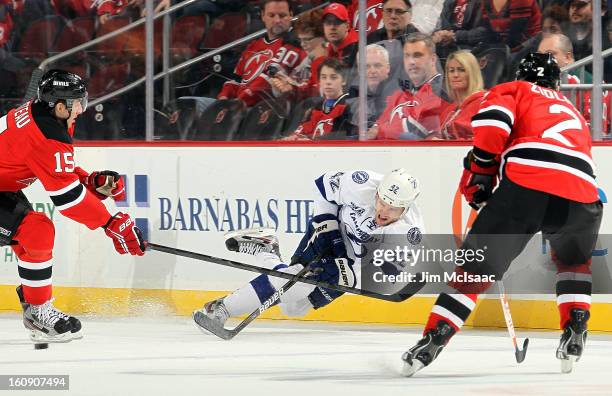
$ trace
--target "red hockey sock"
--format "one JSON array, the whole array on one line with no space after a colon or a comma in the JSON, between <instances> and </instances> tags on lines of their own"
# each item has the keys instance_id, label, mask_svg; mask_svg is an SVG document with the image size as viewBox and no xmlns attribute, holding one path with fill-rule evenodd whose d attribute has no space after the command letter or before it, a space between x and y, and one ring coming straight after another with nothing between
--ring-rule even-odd
<instances>
[{"instance_id":1,"label":"red hockey sock","mask_svg":"<svg viewBox=\"0 0 612 396\"><path fill-rule=\"evenodd\" d=\"M11 246L19 259L18 270L21 281L25 301L31 304L38 305L42 304L50 300L52 296L52 251L54 243L54 228L53 224L44 214L36 212L29 212L24 218L17 231L14 238L19 244Z\"/></svg>"},{"instance_id":2,"label":"red hockey sock","mask_svg":"<svg viewBox=\"0 0 612 396\"><path fill-rule=\"evenodd\" d=\"M560 328L564 329L566 324L571 318L570 314L572 310L577 308L589 310L591 303L592 277L590 265L592 260L589 260L584 264L568 266L560 264L553 252L553 258L557 265L557 280L556 285L557 303L560 315Z\"/></svg>"},{"instance_id":3,"label":"red hockey sock","mask_svg":"<svg viewBox=\"0 0 612 396\"><path fill-rule=\"evenodd\" d=\"M475 307L478 296L478 294L463 294L459 293L449 294L444 293L440 294L433 307L424 330L424 334L431 330L435 330L440 319L446 322L454 328L457 333L459 331Z\"/></svg>"}]
</instances>

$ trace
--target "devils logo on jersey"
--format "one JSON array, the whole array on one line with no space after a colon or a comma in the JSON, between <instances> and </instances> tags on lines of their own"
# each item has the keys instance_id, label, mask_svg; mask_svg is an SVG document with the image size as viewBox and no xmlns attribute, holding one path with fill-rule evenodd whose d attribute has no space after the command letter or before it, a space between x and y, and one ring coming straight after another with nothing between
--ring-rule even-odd
<instances>
[{"instance_id":1,"label":"devils logo on jersey","mask_svg":"<svg viewBox=\"0 0 612 396\"><path fill-rule=\"evenodd\" d=\"M333 118L326 118L328 119L323 119L318 122L314 130L314 132L313 136L322 136L331 131L333 126Z\"/></svg>"},{"instance_id":2,"label":"devils logo on jersey","mask_svg":"<svg viewBox=\"0 0 612 396\"><path fill-rule=\"evenodd\" d=\"M368 6L366 10L366 32L370 33L369 32L384 28L382 17L382 13L383 5L381 1L375 4L371 4L371 2L369 2ZM359 28L359 14L356 8L353 18L353 28L358 31Z\"/></svg>"},{"instance_id":3,"label":"devils logo on jersey","mask_svg":"<svg viewBox=\"0 0 612 396\"><path fill-rule=\"evenodd\" d=\"M272 50L268 49L261 51L257 52L250 56L245 63L243 76L242 83L246 84L248 83L261 74L271 59L273 55Z\"/></svg>"},{"instance_id":4,"label":"devils logo on jersey","mask_svg":"<svg viewBox=\"0 0 612 396\"><path fill-rule=\"evenodd\" d=\"M414 101L409 101L398 104L393 110L392 110L390 118L390 122L393 122L395 117L397 116L400 121L408 117L408 113L404 113L404 108L414 107L418 106L418 102Z\"/></svg>"}]
</instances>

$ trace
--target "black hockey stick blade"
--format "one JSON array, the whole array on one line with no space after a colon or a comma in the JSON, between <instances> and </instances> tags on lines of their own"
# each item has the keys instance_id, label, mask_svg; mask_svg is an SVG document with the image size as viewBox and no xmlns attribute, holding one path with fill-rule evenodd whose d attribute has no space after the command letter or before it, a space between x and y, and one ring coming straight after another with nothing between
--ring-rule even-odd
<instances>
[{"instance_id":1,"label":"black hockey stick blade","mask_svg":"<svg viewBox=\"0 0 612 396\"><path fill-rule=\"evenodd\" d=\"M361 289L322 282L275 270L269 269L225 259L175 248L147 242L147 246L151 249L166 253L230 267L267 275L310 284L323 288L392 302L401 302L406 300L422 289L426 282L416 281L411 282L399 291L390 295L369 291ZM416 278L421 279L424 277L417 275Z\"/></svg>"},{"instance_id":2,"label":"black hockey stick blade","mask_svg":"<svg viewBox=\"0 0 612 396\"><path fill-rule=\"evenodd\" d=\"M529 339L527 337L524 341L522 350L517 347L519 346L516 347L515 352L515 356L517 363L522 363L525 359L529 343Z\"/></svg>"},{"instance_id":3,"label":"black hockey stick blade","mask_svg":"<svg viewBox=\"0 0 612 396\"><path fill-rule=\"evenodd\" d=\"M38 86L44 74L43 70L37 67L32 72L30 81L26 90L25 100L27 101L35 99L38 95Z\"/></svg>"}]
</instances>

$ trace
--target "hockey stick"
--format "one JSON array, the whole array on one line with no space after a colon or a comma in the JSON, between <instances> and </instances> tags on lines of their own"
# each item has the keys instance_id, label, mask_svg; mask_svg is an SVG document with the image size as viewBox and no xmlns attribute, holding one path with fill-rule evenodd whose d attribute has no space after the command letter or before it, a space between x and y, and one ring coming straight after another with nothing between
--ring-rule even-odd
<instances>
[{"instance_id":1,"label":"hockey stick","mask_svg":"<svg viewBox=\"0 0 612 396\"><path fill-rule=\"evenodd\" d=\"M387 301L396 302L401 302L406 300L415 294L425 285L425 281L416 281L412 282L394 294L387 295L356 288L321 282L291 274L225 259L165 246L153 243L147 242L147 246L153 250L221 265L267 275L310 284L324 288ZM416 279L422 279L422 276L417 276Z\"/></svg>"},{"instance_id":2,"label":"hockey stick","mask_svg":"<svg viewBox=\"0 0 612 396\"><path fill-rule=\"evenodd\" d=\"M296 279L290 280L282 286L271 296L267 299L246 318L233 329L227 329L198 310L193 314L193 318L197 325L204 329L225 340L230 340L238 334L247 326L258 317L266 310L274 305L286 291L298 282L298 278L305 276L310 270L311 265L320 259L318 256L315 260L305 265L305 267L296 274Z\"/></svg>"},{"instance_id":3,"label":"hockey stick","mask_svg":"<svg viewBox=\"0 0 612 396\"><path fill-rule=\"evenodd\" d=\"M515 332L512 318L507 295L502 281L498 282L499 291L499 295L501 304L509 335L512 340L515 351L515 357L518 364L524 361L529 343L529 338L524 339L522 351L518 346L517 338Z\"/></svg>"},{"instance_id":4,"label":"hockey stick","mask_svg":"<svg viewBox=\"0 0 612 396\"><path fill-rule=\"evenodd\" d=\"M44 75L44 71L38 67L32 71L31 78L26 91L25 100L28 101L36 98L38 94L38 86L43 75Z\"/></svg>"}]
</instances>

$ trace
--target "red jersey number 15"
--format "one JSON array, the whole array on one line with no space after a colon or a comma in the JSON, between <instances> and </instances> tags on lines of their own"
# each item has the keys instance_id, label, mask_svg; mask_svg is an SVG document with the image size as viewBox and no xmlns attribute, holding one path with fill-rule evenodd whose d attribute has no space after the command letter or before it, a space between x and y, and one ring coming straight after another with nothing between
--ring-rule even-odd
<instances>
[{"instance_id":1,"label":"red jersey number 15","mask_svg":"<svg viewBox=\"0 0 612 396\"><path fill-rule=\"evenodd\" d=\"M54 154L56 167L55 168L55 172L59 173L64 172L69 173L74 171L75 165L73 157L73 153L69 152L57 152Z\"/></svg>"}]
</instances>

